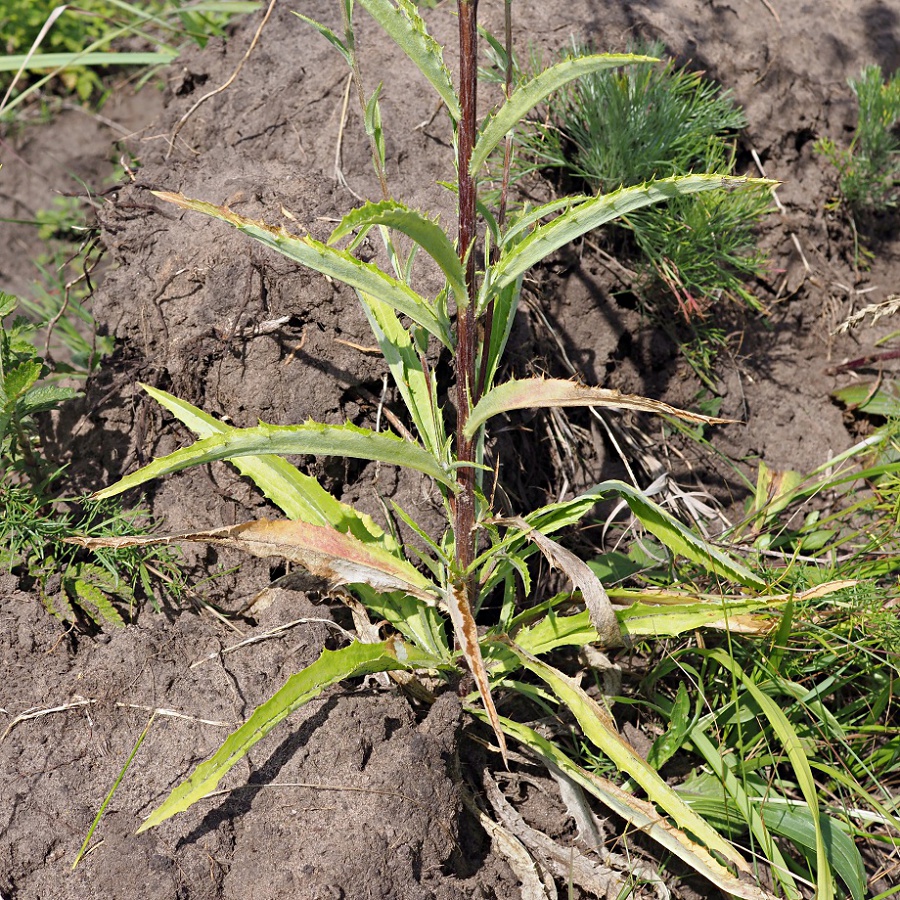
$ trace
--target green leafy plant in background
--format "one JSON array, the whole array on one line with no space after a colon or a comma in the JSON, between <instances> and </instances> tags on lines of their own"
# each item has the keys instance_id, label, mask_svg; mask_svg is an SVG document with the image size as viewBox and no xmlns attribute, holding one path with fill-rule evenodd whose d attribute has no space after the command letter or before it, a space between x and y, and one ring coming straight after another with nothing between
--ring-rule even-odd
<instances>
[{"instance_id":1,"label":"green leafy plant in background","mask_svg":"<svg viewBox=\"0 0 900 900\"><path fill-rule=\"evenodd\" d=\"M38 420L77 395L74 389L54 383L50 370L35 348L36 326L16 313L17 299L0 292L0 571L11 571L39 594L49 611L58 617L76 621L79 612L97 624L123 625L122 605L127 611L134 605L136 590L152 598L151 571L177 589L180 579L171 551L154 551L147 557L131 549L107 550L92 558L65 540L77 533L105 536L140 535L145 516L140 510L125 513L116 502L67 502L56 493L64 472L49 462L41 451Z\"/></svg>"},{"instance_id":2,"label":"green leafy plant in background","mask_svg":"<svg viewBox=\"0 0 900 900\"><path fill-rule=\"evenodd\" d=\"M358 639L297 672L152 813L139 830L151 828L211 794L229 770L281 721L333 683L373 672L428 673L448 678L468 668L477 688L465 701L469 712L492 727L498 755L508 762L506 740L518 741L578 790L585 790L719 888L733 896L762 900L772 895L748 879L752 869L741 854L622 737L605 707L547 659L557 649L595 644L612 648L705 627L768 631L774 619L763 612L790 603L790 594L771 594L765 581L726 551L702 539L639 491L621 482L608 481L581 496L520 514L494 508L492 484L501 461L492 460L485 437L491 420L524 408L597 406L653 412L707 425L719 421L639 397L555 379L501 379L502 363L525 274L550 254L586 233L665 200L728 189L763 190L763 185L725 175L674 175L592 196L575 195L515 211L507 209L508 162L495 215L479 198L481 172L499 154L509 159L512 131L552 93L591 73L650 63L644 56L574 55L506 90L503 102L476 128L476 5L468 0L458 3L461 58L458 90L413 0L357 0L415 64L440 97L452 128L458 222L455 236L432 218L390 198L380 103L381 85L368 95L361 80L353 26L354 0L341 0L342 30L306 19L342 54L356 80L383 198L348 212L325 242L243 217L227 208L174 193L158 193L163 201L215 218L298 262L356 290L408 418L397 432L315 423L234 428L166 392L144 388L199 439L97 493L104 499L190 466L227 459L288 516L206 531L142 538L76 539L81 545L101 549L195 540L286 559L340 588L348 605L380 624L358 624ZM555 539L609 497L620 498L669 553L687 558L717 584L734 586L730 591L616 589L614 606L597 573ZM318 482L281 458L291 454L348 457L405 467L433 478L447 516L444 533L430 534L399 506L392 512L418 536L418 544L403 545L369 517L330 496ZM822 900L833 897L836 869L817 791L795 734L770 703L757 706L770 723L801 788L811 833L811 867ZM574 719L583 740L629 780L631 792L587 770L578 758L521 721L501 716L493 698L512 692ZM537 553L563 572L574 588L550 597L541 594L532 569ZM433 297L418 292L413 262L422 255L443 275L444 287ZM381 239L387 266L360 259L352 252L370 235ZM437 348L451 364L453 379L442 379L429 351ZM788 896L797 896L794 876L778 868L773 875ZM773 865L784 858L767 844ZM823 595L837 586L819 585Z\"/></svg>"},{"instance_id":3,"label":"green leafy plant in background","mask_svg":"<svg viewBox=\"0 0 900 900\"><path fill-rule=\"evenodd\" d=\"M83 200L77 197L57 196L49 208L38 210L32 223L18 222L34 225L44 250L34 258L36 277L29 296L20 297L19 302L22 309L27 312L43 339L43 356L52 361L55 372L82 378L95 370L102 358L113 351L113 338L97 334L95 322L85 303L92 291L91 275L101 256L94 228L88 224Z\"/></svg>"},{"instance_id":4,"label":"green leafy plant in background","mask_svg":"<svg viewBox=\"0 0 900 900\"><path fill-rule=\"evenodd\" d=\"M853 213L882 212L896 208L900 194L900 137L896 134L900 122L900 73L896 73L886 80L880 66L872 65L864 68L858 78L850 79L849 84L858 102L858 123L848 148L839 148L833 140L822 138L816 144L816 150L827 158L838 170L840 177L839 185L841 197Z\"/></svg>"},{"instance_id":5,"label":"green leafy plant in background","mask_svg":"<svg viewBox=\"0 0 900 900\"><path fill-rule=\"evenodd\" d=\"M241 0L153 0L149 2L129 3L118 0L81 0L76 4L63 5L51 0L0 0L0 34L4 38L0 62L0 94L8 94L0 108L7 115L30 94L58 76L65 89L87 100L102 93L103 84L96 70L97 66L152 66L169 63L177 57L180 48L187 40L203 46L210 36L223 35L226 26L233 16L255 11L261 3ZM136 51L115 49L114 42L125 38L142 42L148 49ZM11 99L14 82L20 93Z\"/></svg>"},{"instance_id":6,"label":"green leafy plant in background","mask_svg":"<svg viewBox=\"0 0 900 900\"><path fill-rule=\"evenodd\" d=\"M593 191L608 191L653 179L699 171L733 175L735 170L735 136L747 121L732 97L709 78L668 61L662 65L648 62L594 72L577 81L554 98L543 121L536 121L524 132L523 147L538 166L557 168L577 182L587 183ZM738 192L715 192L679 196L661 208L636 210L616 222L630 234L639 253L642 292L651 299L663 287L688 322L705 315L715 301L725 298L758 310L762 306L746 284L763 273L766 259L757 246L756 228L771 206L770 190L762 185ZM657 58L665 53L662 43L637 46L636 50ZM576 56L588 49L576 44Z\"/></svg>"}]
</instances>

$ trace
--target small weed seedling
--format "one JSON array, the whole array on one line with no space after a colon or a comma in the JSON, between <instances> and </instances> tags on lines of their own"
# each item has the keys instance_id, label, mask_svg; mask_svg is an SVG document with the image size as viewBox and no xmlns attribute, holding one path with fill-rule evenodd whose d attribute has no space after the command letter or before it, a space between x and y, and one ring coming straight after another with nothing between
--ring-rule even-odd
<instances>
[{"instance_id":1,"label":"small weed seedling","mask_svg":"<svg viewBox=\"0 0 900 900\"><path fill-rule=\"evenodd\" d=\"M77 609L96 624L125 624L118 606L133 607L136 589L152 597L150 569L161 572L177 585L172 553L155 551L147 558L129 549L101 551L94 561L65 540L78 532L100 537L141 534L141 512L124 513L114 501L67 503L53 493L64 473L46 460L41 451L36 417L50 412L77 394L73 389L52 383L49 369L34 346L36 326L20 316L13 318L18 300L0 292L0 570L13 572L37 592L51 613L74 621Z\"/></svg>"},{"instance_id":2,"label":"small weed seedling","mask_svg":"<svg viewBox=\"0 0 900 900\"><path fill-rule=\"evenodd\" d=\"M498 755L507 759L506 740L518 741L723 891L750 900L772 896L751 880L751 866L724 836L693 810L620 734L608 713L576 682L545 659L555 648L593 644L614 648L648 635L673 634L738 618L750 630L760 627L759 611L786 600L768 596L765 582L732 556L700 538L637 490L620 482L605 482L581 497L502 517L491 506L493 467L486 462L485 430L496 417L524 408L590 406L635 409L706 423L720 421L674 409L659 402L564 380L499 380L525 273L555 251L597 227L682 196L761 187L731 176L677 174L594 196L568 196L534 208L494 214L480 200L479 178L494 152L506 151L512 131L539 103L577 78L650 60L625 54L568 57L517 86L481 125L476 123L477 31L475 0L458 2L460 65L458 90L413 0L357 0L414 63L440 98L453 131L452 187L459 205L454 231L389 197L379 87L369 95L362 84L353 27L354 0L341 0L342 31L310 22L343 56L357 82L383 198L348 212L326 243L243 217L227 208L171 192L157 195L186 211L211 216L299 263L355 289L409 417L405 433L314 423L237 429L162 391L147 386L148 393L198 435L194 444L155 461L97 494L105 498L190 466L227 459L288 516L202 532L147 539L81 540L87 547L119 547L177 540L210 542L288 560L345 589L389 632L384 640L358 641L329 652L293 676L152 812L139 830L150 829L212 793L229 770L290 713L337 681L380 671L450 675L468 667L476 686L465 707L492 728ZM721 583L740 586L733 596L688 594L656 604L651 594L615 610L600 580L588 566L551 536L587 516L601 497L617 494L664 546L696 563ZM419 546L404 546L367 516L333 498L319 483L284 460L286 453L347 457L406 467L430 476L441 495L447 523L443 534L430 535L402 508L395 513L420 538ZM567 710L589 743L645 793L642 800L582 768L571 755L521 722L499 716L494 695L515 692ZM788 733L781 730L812 825L813 854L821 900L833 897L833 877L809 764ZM575 588L553 597L534 596L530 558L539 552L563 572ZM411 259L416 252L429 256L445 277L436 297L418 292ZM369 234L383 241L390 268L359 259L353 252ZM445 384L426 352L436 345L451 362L453 378ZM789 867L775 875L798 893ZM403 252L400 236L411 241L412 252Z\"/></svg>"},{"instance_id":3,"label":"small weed seedling","mask_svg":"<svg viewBox=\"0 0 900 900\"><path fill-rule=\"evenodd\" d=\"M900 200L900 138L896 132L900 122L900 72L885 80L880 67L873 65L865 68L857 79L851 79L849 84L858 101L858 123L849 147L841 150L830 139L819 139L815 149L827 158L837 169L840 175L840 192L843 200L854 214L865 212L884 212L895 208Z\"/></svg>"}]
</instances>

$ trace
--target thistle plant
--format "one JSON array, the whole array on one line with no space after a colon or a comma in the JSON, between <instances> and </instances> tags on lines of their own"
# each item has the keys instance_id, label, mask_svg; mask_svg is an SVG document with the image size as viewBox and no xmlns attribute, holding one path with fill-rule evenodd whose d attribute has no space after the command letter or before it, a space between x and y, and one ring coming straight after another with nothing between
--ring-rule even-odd
<instances>
[{"instance_id":1,"label":"thistle plant","mask_svg":"<svg viewBox=\"0 0 900 900\"><path fill-rule=\"evenodd\" d=\"M222 777L284 718L340 680L376 672L423 672L447 678L467 667L478 689L465 701L470 714L490 724L499 756L507 762L507 739L514 739L728 893L755 900L771 895L739 876L751 870L741 854L694 811L620 735L608 713L574 681L544 658L556 648L596 643L613 649L650 635L673 634L734 619L750 630L769 626L759 612L785 599L768 597L766 584L738 560L701 539L634 488L611 480L576 498L503 517L492 506L493 465L487 465L486 429L493 418L523 408L597 406L644 411L707 424L723 421L679 410L656 401L570 381L537 378L499 379L525 272L574 239L617 218L676 196L741 188L747 179L704 175L670 177L596 196L571 196L511 214L502 207L495 216L479 199L479 178L493 154L507 151L515 126L554 91L582 75L644 60L630 55L591 55L563 60L510 91L479 129L476 119L477 2L458 3L460 56L458 89L413 0L355 0L413 61L440 98L452 126L458 220L453 231L388 195L379 88L366 96L353 31L354 0L341 0L343 33L307 19L343 55L356 81L383 196L348 212L325 243L247 218L219 205L169 192L156 195L184 210L213 217L305 266L355 289L409 418L406 433L315 423L236 428L155 387L145 390L197 435L198 441L146 466L97 494L104 498L191 466L226 459L253 481L287 518L139 540L82 541L89 546L195 541L237 547L263 557L280 556L330 582L353 608L390 627L383 641L368 633L296 673L153 811L140 830L151 828L215 791ZM634 592L615 609L596 574L552 536L579 521L608 495L619 495L656 538L725 583L739 586L732 596L668 595L663 606L653 594ZM405 509L395 512L420 540L406 547L369 517L332 497L318 482L281 458L289 454L349 457L401 466L430 476L441 496L447 526L441 535L428 534ZM649 804L586 770L560 748L526 725L499 715L493 696L512 690L570 709L588 741L646 794ZM536 595L529 559L539 552L564 573L574 588L552 597ZM417 291L412 264L416 252L428 255L443 275L443 288L432 298ZM381 237L391 270L357 258L353 252L370 233ZM436 346L452 362L453 382L442 385L427 352ZM826 883L830 871L820 830L814 848ZM499 601L500 615L487 619L488 598Z\"/></svg>"}]
</instances>

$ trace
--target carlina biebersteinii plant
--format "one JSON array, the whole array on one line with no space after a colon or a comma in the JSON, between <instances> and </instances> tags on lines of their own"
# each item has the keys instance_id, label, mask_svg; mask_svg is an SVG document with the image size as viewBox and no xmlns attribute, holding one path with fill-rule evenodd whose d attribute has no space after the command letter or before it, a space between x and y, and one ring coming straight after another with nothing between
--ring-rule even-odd
<instances>
[{"instance_id":1,"label":"carlina biebersteinii plant","mask_svg":"<svg viewBox=\"0 0 900 900\"><path fill-rule=\"evenodd\" d=\"M749 630L764 627L758 612L784 601L742 563L703 540L628 484L606 481L580 497L504 518L491 509L492 469L485 465L485 429L494 417L520 408L595 406L646 411L706 423L721 421L675 409L660 402L564 380L533 378L496 382L526 271L574 239L623 215L683 194L741 188L748 180L698 174L664 179L597 196L570 196L512 214L492 214L479 200L478 179L490 157L508 150L511 131L537 104L580 75L647 59L628 55L592 55L562 60L513 90L478 129L476 120L477 0L458 0L459 89L413 0L357 0L436 89L452 127L459 233L388 197L379 87L366 100L353 36L354 0L340 0L343 34L307 19L343 56L356 79L384 199L365 203L342 218L327 244L243 217L226 208L173 193L158 193L162 200L218 219L292 259L355 289L412 423L405 433L314 423L234 428L155 387L146 391L195 433L199 439L99 492L106 497L191 466L227 459L287 515L284 520L261 520L209 531L127 541L133 543L200 541L283 558L340 587L346 602L390 630L383 640L375 627L293 675L147 818L140 830L148 830L214 792L222 777L282 720L333 683L375 672L426 673L445 679L467 667L478 689L465 700L468 713L489 723L504 763L508 738L517 741L726 893L755 900L772 896L747 878L752 870L741 854L679 796L618 732L609 714L576 683L544 658L555 648L591 644L617 648L643 636L675 634L725 621ZM739 586L732 596L692 595L676 605L656 606L648 594L616 610L592 569L550 536L576 523L611 493L623 497L637 517L673 552L688 557L724 583ZM429 535L402 509L395 512L422 540L419 548L405 547L370 518L331 496L318 482L281 458L288 454L348 457L406 467L430 475L441 494L447 522L442 536ZM527 726L498 714L493 694L519 690L569 709L587 739L646 794L642 800L581 767L565 751ZM533 597L529 557L539 552L570 579L575 589L552 597ZM415 290L411 262L416 251L429 255L443 275L444 287L433 298ZM355 257L354 251L371 231L384 241L392 271ZM436 344L451 358L455 384L441 386L426 351ZM816 835L816 855L827 881L829 868L821 828ZM798 777L806 802L819 809L811 779ZM486 622L487 598L499 598L500 616ZM456 406L448 411L438 402L445 390ZM396 236L410 238L413 250L404 254Z\"/></svg>"}]
</instances>

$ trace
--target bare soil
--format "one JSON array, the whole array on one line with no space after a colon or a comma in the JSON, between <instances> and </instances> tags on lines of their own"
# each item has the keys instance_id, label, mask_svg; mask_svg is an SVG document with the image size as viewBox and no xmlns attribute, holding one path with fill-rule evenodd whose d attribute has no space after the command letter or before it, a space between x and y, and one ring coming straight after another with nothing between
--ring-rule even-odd
<instances>
[{"instance_id":1,"label":"bare soil","mask_svg":"<svg viewBox=\"0 0 900 900\"><path fill-rule=\"evenodd\" d=\"M518 898L518 879L463 801L489 768L452 690L427 709L376 682L330 690L256 748L227 781L230 789L147 834L133 836L144 815L288 676L340 641L339 612L299 591L274 589L267 610L232 627L194 607L142 610L126 628L92 635L52 618L8 575L0 583L0 898L112 898ZM235 81L184 117L204 94L225 83L249 48L260 17L242 23L229 41L188 53L168 72L165 90L118 91L100 119L73 110L3 139L0 217L28 219L57 193L92 193L110 265L91 304L100 327L117 338L117 351L57 424L47 447L72 465L72 489L94 490L187 441L189 435L141 395L138 381L161 387L239 425L318 421L372 424L383 392L384 365L365 349L373 340L353 294L199 216L186 216L155 199L150 190L178 190L321 238L360 197L378 196L360 120L352 101L342 128L346 71L335 50L291 14L291 8L326 20L336 12L310 0L279 5ZM575 36L618 51L633 37L658 38L677 56L730 88L750 119L739 149L751 175L755 150L784 205L762 229L772 268L754 288L770 315L722 310L735 334L717 369L725 414L744 423L717 430L714 443L731 458L808 471L855 441L830 393L849 380L834 364L872 352L890 322L836 338L832 329L850 313L895 292L900 268L897 218L878 221L868 269L856 266L850 224L827 206L836 193L836 174L812 149L818 136L848 142L856 111L846 80L872 61L891 72L900 65L900 14L889 1L643 0L626 4L517 2L517 45L556 52ZM563 373L558 349L533 309L540 308L583 379L691 407L701 387L673 342L622 299L615 267L587 244L535 273L513 343L511 366ZM361 13L359 27L367 80L383 80L389 178L399 198L452 220L452 197L435 183L452 178L448 130L413 68ZM515 500L538 500L621 473L621 462L601 437L582 446L577 467L557 456L542 419L502 439L510 452L501 475ZM232 524L269 510L253 488L222 464L181 474L151 487L145 499L171 530ZM380 498L411 506L428 521L431 488L420 480L381 468L309 460L304 463L338 495L381 517ZM194 549L185 562L195 576L228 570L207 589L210 597L232 612L282 571L223 552ZM638 426L678 479L739 506L743 489L694 449L668 443L658 423L641 419ZM39 245L32 229L0 222L0 288L24 293ZM154 709L150 731L95 835L96 848L73 873L70 866L87 829ZM523 806L530 823L565 842L575 831L550 791L531 792ZM427 15L454 66L453 12L446 2ZM103 182L125 149L137 158L131 178L111 188ZM482 3L482 20L497 33L503 5ZM713 896L688 880L671 885L677 897ZM226 654L243 637L269 638Z\"/></svg>"}]
</instances>

